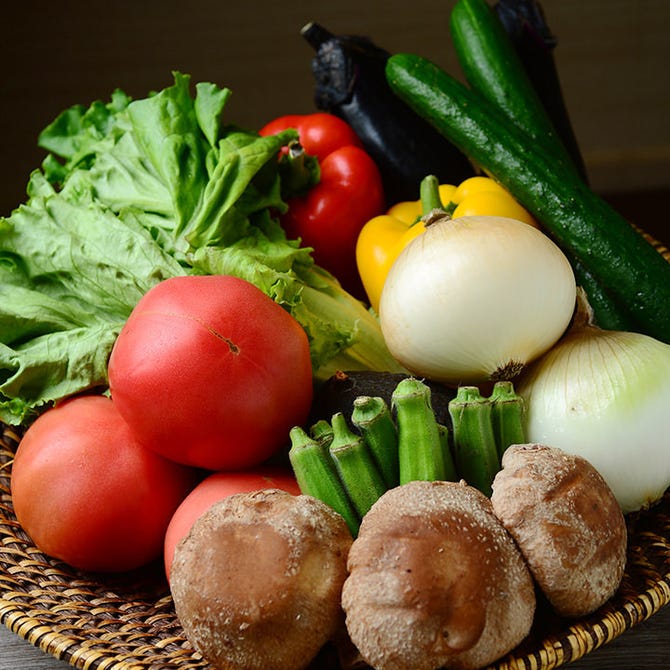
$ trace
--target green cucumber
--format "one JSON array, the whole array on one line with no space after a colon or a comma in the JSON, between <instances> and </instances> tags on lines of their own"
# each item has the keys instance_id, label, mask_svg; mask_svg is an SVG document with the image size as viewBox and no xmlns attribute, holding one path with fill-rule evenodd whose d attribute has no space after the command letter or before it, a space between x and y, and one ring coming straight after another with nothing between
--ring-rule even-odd
<instances>
[{"instance_id":1,"label":"green cucumber","mask_svg":"<svg viewBox=\"0 0 670 670\"><path fill-rule=\"evenodd\" d=\"M580 147L578 143L563 94L559 73L554 58L554 51L558 45L559 41L549 27L542 6L538 0L496 0L493 9L505 31L522 66L550 119L552 124L583 179L588 183L588 175Z\"/></svg>"},{"instance_id":2,"label":"green cucumber","mask_svg":"<svg viewBox=\"0 0 670 670\"><path fill-rule=\"evenodd\" d=\"M470 86L503 112L507 118L526 132L539 147L559 160L577 168L559 136L531 82L517 53L499 18L485 0L459 0L453 8L450 17L450 28L452 39L459 63Z\"/></svg>"},{"instance_id":3,"label":"green cucumber","mask_svg":"<svg viewBox=\"0 0 670 670\"><path fill-rule=\"evenodd\" d=\"M484 99L425 58L411 54L396 54L389 59L386 70L388 81L395 93L467 155L504 186L537 218L566 254L580 264L617 305L626 318L626 329L643 333L670 344L670 263L611 206L591 190L577 174L573 166L557 160L553 154L533 150L527 135Z\"/></svg>"}]
</instances>

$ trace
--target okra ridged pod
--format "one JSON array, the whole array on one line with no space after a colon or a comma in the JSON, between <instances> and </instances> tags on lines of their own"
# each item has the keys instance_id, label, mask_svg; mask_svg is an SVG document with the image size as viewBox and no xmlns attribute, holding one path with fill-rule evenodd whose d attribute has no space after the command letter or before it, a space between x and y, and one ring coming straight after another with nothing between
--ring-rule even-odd
<instances>
[{"instance_id":1,"label":"okra ridged pod","mask_svg":"<svg viewBox=\"0 0 670 670\"><path fill-rule=\"evenodd\" d=\"M448 481L458 481L458 476L452 454L451 441L451 434L449 428L442 424L438 424L438 429L441 443L442 451L444 455L445 467L444 479Z\"/></svg>"},{"instance_id":2,"label":"okra ridged pod","mask_svg":"<svg viewBox=\"0 0 670 670\"><path fill-rule=\"evenodd\" d=\"M399 467L397 430L389 408L383 398L376 396L359 396L354 401L351 419L353 424L360 432L379 468L387 488L393 488L399 484Z\"/></svg>"},{"instance_id":3,"label":"okra ridged pod","mask_svg":"<svg viewBox=\"0 0 670 670\"><path fill-rule=\"evenodd\" d=\"M525 405L522 397L517 394L511 381L496 382L489 398L492 403L491 409L493 430L498 458L501 459L505 450L512 444L522 444L526 442L525 435Z\"/></svg>"},{"instance_id":4,"label":"okra ridged pod","mask_svg":"<svg viewBox=\"0 0 670 670\"><path fill-rule=\"evenodd\" d=\"M492 401L482 396L478 388L474 386L463 386L458 389L456 397L449 403L449 411L452 421L455 465L460 477L486 495L491 496L491 484L500 467L500 463L497 452L492 420Z\"/></svg>"},{"instance_id":5,"label":"okra ridged pod","mask_svg":"<svg viewBox=\"0 0 670 670\"><path fill-rule=\"evenodd\" d=\"M398 434L399 478L401 484L416 480L435 481L444 480L446 476L445 456L439 427L431 405L431 391L427 385L415 378L408 378L400 381L392 395L392 405L395 410Z\"/></svg>"},{"instance_id":6,"label":"okra ridged pod","mask_svg":"<svg viewBox=\"0 0 670 670\"><path fill-rule=\"evenodd\" d=\"M334 436L329 448L330 454L340 479L349 498L358 515L362 518L374 503L387 490L382 476L363 438L351 430L343 413L339 412L334 414L331 420Z\"/></svg>"},{"instance_id":7,"label":"okra ridged pod","mask_svg":"<svg viewBox=\"0 0 670 670\"><path fill-rule=\"evenodd\" d=\"M302 493L317 498L329 506L343 517L353 536L357 535L360 523L360 518L354 508L331 460L328 452L317 441L312 438L300 427L295 427L290 430L291 447L289 451L289 458L298 484Z\"/></svg>"}]
</instances>

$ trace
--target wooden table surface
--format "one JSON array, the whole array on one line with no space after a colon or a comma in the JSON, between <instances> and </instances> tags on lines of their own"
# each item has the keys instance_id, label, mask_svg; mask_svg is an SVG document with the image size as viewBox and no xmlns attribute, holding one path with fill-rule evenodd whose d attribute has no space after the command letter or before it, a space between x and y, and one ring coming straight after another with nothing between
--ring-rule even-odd
<instances>
[{"instance_id":1,"label":"wooden table surface","mask_svg":"<svg viewBox=\"0 0 670 670\"><path fill-rule=\"evenodd\" d=\"M670 607L666 606L646 621L639 624L600 649L568 665L572 670L660 670L670 668ZM71 666L48 655L19 637L4 626L0 626L0 670L66 670Z\"/></svg>"}]
</instances>

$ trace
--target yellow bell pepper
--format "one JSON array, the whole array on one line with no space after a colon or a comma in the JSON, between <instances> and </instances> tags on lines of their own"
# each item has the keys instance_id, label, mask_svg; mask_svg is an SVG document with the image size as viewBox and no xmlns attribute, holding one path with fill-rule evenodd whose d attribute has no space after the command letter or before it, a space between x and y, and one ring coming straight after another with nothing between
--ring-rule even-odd
<instances>
[{"instance_id":1,"label":"yellow bell pepper","mask_svg":"<svg viewBox=\"0 0 670 670\"><path fill-rule=\"evenodd\" d=\"M357 267L364 287L372 308L377 312L384 283L392 265L406 245L425 230L421 217L431 209L431 202L428 197L420 200L401 202L394 205L383 215L375 217L365 224L358 236L356 250ZM472 215L495 215L513 218L537 227L536 221L511 195L506 189L489 177L477 176L465 180L457 186L446 184L439 185L439 201L449 203L442 208L453 218Z\"/></svg>"}]
</instances>

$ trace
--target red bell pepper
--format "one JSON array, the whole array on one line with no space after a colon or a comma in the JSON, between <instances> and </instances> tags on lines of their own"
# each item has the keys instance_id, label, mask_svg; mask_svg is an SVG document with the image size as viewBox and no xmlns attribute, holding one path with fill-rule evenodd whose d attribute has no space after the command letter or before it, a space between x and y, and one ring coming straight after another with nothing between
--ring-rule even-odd
<instances>
[{"instance_id":1,"label":"red bell pepper","mask_svg":"<svg viewBox=\"0 0 670 670\"><path fill-rule=\"evenodd\" d=\"M348 124L336 116L326 113L314 113L303 115L285 115L267 124L259 131L261 135L271 135L289 128L297 130L302 147L307 155L316 157L320 171L319 181L304 194L287 199L288 211L279 217L288 237L301 239L303 245L312 247L315 262L335 276L346 290L363 300L366 296L356 267L355 250L358 234L367 221L384 212L385 200L380 172L372 159L364 150L359 139Z\"/></svg>"}]
</instances>

